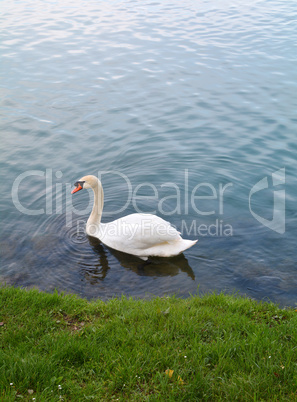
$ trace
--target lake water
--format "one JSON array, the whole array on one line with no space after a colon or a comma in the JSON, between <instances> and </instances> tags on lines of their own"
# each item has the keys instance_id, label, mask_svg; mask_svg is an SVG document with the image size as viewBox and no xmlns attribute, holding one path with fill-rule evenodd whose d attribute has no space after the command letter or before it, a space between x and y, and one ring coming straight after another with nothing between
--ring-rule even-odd
<instances>
[{"instance_id":1,"label":"lake water","mask_svg":"<svg viewBox=\"0 0 297 402\"><path fill-rule=\"evenodd\" d=\"M297 303L297 185L297 115L297 4L295 0L281 1L153 1L17 1L1 1L3 15L1 39L1 117L2 147L1 162L2 262L0 270L1 281L18 286L35 287L45 291L59 290L78 294L84 297L106 299L123 294L142 297L175 293L182 297L215 290L233 292L292 306ZM198 244L176 258L154 259L148 265L134 257L111 250L84 234L84 224L91 210L92 196L86 190L71 196L72 184L86 173L101 177L105 194L103 222L107 222L136 211L156 213L176 226L186 238L199 239Z\"/></svg>"}]
</instances>

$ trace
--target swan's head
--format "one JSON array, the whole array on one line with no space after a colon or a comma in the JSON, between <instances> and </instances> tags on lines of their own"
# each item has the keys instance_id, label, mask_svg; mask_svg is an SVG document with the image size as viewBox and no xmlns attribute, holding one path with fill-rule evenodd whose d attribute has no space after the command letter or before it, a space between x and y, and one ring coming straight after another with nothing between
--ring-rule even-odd
<instances>
[{"instance_id":1,"label":"swan's head","mask_svg":"<svg viewBox=\"0 0 297 402\"><path fill-rule=\"evenodd\" d=\"M91 189L89 188L95 189L98 184L98 178L92 175L88 175L83 177L76 182L74 184L75 188L72 190L71 194L73 194L80 190L85 189Z\"/></svg>"}]
</instances>

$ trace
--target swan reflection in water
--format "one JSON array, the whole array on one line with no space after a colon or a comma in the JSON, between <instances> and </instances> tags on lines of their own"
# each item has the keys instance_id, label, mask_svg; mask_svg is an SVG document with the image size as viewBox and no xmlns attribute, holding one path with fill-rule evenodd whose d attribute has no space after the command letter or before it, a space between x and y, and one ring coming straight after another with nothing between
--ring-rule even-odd
<instances>
[{"instance_id":1,"label":"swan reflection in water","mask_svg":"<svg viewBox=\"0 0 297 402\"><path fill-rule=\"evenodd\" d=\"M107 250L117 259L122 267L130 270L140 276L153 276L158 277L171 276L175 276L182 272L186 273L193 280L195 280L195 275L186 258L183 254L169 258L163 258L157 257L151 258L147 261L143 261L132 255L128 254L103 246L99 240L93 237L88 236L88 240L93 250L98 256L98 263L94 264L83 264L82 272L85 278L89 283L94 284L104 280L106 277L110 268L108 261L108 255Z\"/></svg>"}]
</instances>

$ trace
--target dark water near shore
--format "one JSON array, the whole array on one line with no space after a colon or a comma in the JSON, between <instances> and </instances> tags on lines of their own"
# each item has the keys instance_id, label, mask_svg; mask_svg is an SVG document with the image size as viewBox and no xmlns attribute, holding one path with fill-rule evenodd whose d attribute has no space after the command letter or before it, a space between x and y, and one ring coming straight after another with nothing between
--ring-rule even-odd
<instances>
[{"instance_id":1,"label":"dark water near shore","mask_svg":"<svg viewBox=\"0 0 297 402\"><path fill-rule=\"evenodd\" d=\"M191 293L224 290L293 306L297 303L297 184L297 68L297 5L295 1L208 2L204 1L118 1L108 2L72 0L68 2L14 1L2 1L3 18L0 42L1 58L1 130L2 136L1 181L1 211L2 219L0 280L9 284L39 288L46 291L59 290L76 293L84 297L105 299L123 294L144 297L176 293L183 297ZM131 256L108 249L98 241L84 236L83 227L91 208L92 197L86 191L70 196L72 184L86 173L101 176L105 194L104 223L136 211L153 212L174 224L186 238L199 239L198 244L180 256L169 259L155 259L148 265Z\"/></svg>"}]
</instances>

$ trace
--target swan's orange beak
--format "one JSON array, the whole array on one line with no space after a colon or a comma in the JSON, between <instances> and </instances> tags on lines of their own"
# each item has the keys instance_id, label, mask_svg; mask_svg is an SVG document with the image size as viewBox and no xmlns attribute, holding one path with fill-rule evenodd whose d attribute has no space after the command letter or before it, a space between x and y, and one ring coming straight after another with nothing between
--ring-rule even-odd
<instances>
[{"instance_id":1,"label":"swan's orange beak","mask_svg":"<svg viewBox=\"0 0 297 402\"><path fill-rule=\"evenodd\" d=\"M82 189L84 188L79 184L78 185L78 186L71 191L71 194L73 194Z\"/></svg>"}]
</instances>

